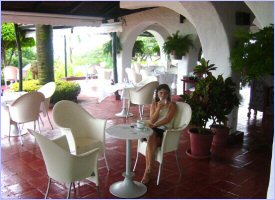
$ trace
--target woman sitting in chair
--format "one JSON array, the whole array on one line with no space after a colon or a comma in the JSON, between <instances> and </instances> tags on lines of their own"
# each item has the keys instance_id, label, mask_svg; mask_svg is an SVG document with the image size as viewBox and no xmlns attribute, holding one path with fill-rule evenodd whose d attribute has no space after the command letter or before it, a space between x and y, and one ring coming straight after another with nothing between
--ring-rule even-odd
<instances>
[{"instance_id":1,"label":"woman sitting in chair","mask_svg":"<svg viewBox=\"0 0 275 200\"><path fill-rule=\"evenodd\" d=\"M146 157L146 168L143 177L141 181L143 184L147 184L150 180L150 176L152 172L152 164L155 159L155 154L158 147L161 146L163 134L166 129L172 127L172 120L176 112L177 106L176 108L176 103L171 101L170 89L168 85L166 84L162 84L157 87L157 88L155 92L155 98L150 107L150 114L149 127L153 128L153 133L149 138L147 142Z\"/></svg>"}]
</instances>

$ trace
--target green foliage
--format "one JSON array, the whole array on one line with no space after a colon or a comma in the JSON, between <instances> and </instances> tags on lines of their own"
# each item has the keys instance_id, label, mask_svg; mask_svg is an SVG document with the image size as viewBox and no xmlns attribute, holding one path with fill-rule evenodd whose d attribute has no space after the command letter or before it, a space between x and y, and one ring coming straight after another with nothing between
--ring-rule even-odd
<instances>
[{"instance_id":1,"label":"green foliage","mask_svg":"<svg viewBox=\"0 0 275 200\"><path fill-rule=\"evenodd\" d=\"M1 48L2 60L2 66L10 65L16 48L17 48L15 32L14 24L12 23L3 23L2 26ZM31 47L35 46L35 42L34 38L26 38L25 35L25 31L21 30L19 30L20 41L21 43L22 51L23 53L26 47ZM7 55L7 51L10 49L11 50L9 54L10 55Z\"/></svg>"},{"instance_id":2,"label":"green foliage","mask_svg":"<svg viewBox=\"0 0 275 200\"><path fill-rule=\"evenodd\" d=\"M139 60L139 62L146 62L149 57L152 61L152 56L157 55L160 53L160 49L158 44L155 38L153 37L146 37L138 36L133 48L132 55L134 60Z\"/></svg>"},{"instance_id":3,"label":"green foliage","mask_svg":"<svg viewBox=\"0 0 275 200\"><path fill-rule=\"evenodd\" d=\"M192 110L192 116L191 123L197 126L200 134L206 134L206 125L209 120L212 119L214 124L219 123L225 122L227 119L227 115L232 111L234 107L239 105L240 101L236 92L236 85L230 77L223 79L222 75L219 75L217 78L212 75L211 70L215 70L214 64L209 65L209 60L207 61L203 59L201 62L204 70L198 70L202 75L198 82L196 84L195 90L193 93L181 95L183 101L187 102L191 106Z\"/></svg>"},{"instance_id":4,"label":"green foliage","mask_svg":"<svg viewBox=\"0 0 275 200\"><path fill-rule=\"evenodd\" d=\"M80 66L90 64L90 65L99 64L101 62L106 61L106 57L110 57L103 54L103 50L102 47L100 48L98 48L92 51L89 51L80 56L74 56L73 58L75 67L76 66Z\"/></svg>"},{"instance_id":5,"label":"green foliage","mask_svg":"<svg viewBox=\"0 0 275 200\"><path fill-rule=\"evenodd\" d=\"M216 70L217 67L213 67L216 65L214 64L210 64L209 66L209 60L207 61L206 62L205 58L201 58L200 63L200 64L194 67L194 74L199 77L200 77L204 74L207 75L211 75L211 72L210 71Z\"/></svg>"},{"instance_id":6,"label":"green foliage","mask_svg":"<svg viewBox=\"0 0 275 200\"><path fill-rule=\"evenodd\" d=\"M77 96L80 94L81 88L79 84L74 82L64 81L56 81L56 90L52 97L51 98L51 103L55 103L61 100L68 100L75 101L77 100ZM23 90L27 92L35 91L39 89L42 85L40 85L38 80L31 80L29 81L23 81ZM16 83L12 85L12 90L14 91L18 91L19 89L19 83Z\"/></svg>"},{"instance_id":7,"label":"green foliage","mask_svg":"<svg viewBox=\"0 0 275 200\"><path fill-rule=\"evenodd\" d=\"M38 81L39 80L31 80L27 81L23 81L23 91L29 92L38 90L41 86ZM19 91L19 83L17 82L12 85L12 90L15 91Z\"/></svg>"},{"instance_id":8,"label":"green foliage","mask_svg":"<svg viewBox=\"0 0 275 200\"><path fill-rule=\"evenodd\" d=\"M112 38L111 40L107 42L104 44L103 45L103 54L107 55L108 56L112 56ZM122 46L119 38L117 35L117 47L116 45L117 49L117 54L119 54L122 49Z\"/></svg>"},{"instance_id":9,"label":"green foliage","mask_svg":"<svg viewBox=\"0 0 275 200\"><path fill-rule=\"evenodd\" d=\"M171 54L175 56L176 58L180 58L188 53L191 47L193 47L193 41L191 37L193 35L189 34L185 35L184 36L179 34L179 31L176 31L178 32L172 34L172 36L169 36L165 42L164 41L163 50L169 57L169 54Z\"/></svg>"},{"instance_id":10,"label":"green foliage","mask_svg":"<svg viewBox=\"0 0 275 200\"><path fill-rule=\"evenodd\" d=\"M232 77L229 77L224 80L221 74L218 77L213 79L210 85L209 98L210 115L212 120L213 120L213 124L214 124L218 123L219 125L224 124L228 120L227 115L230 114L234 107L239 106L240 102L240 100L237 94L236 89L236 85L231 78Z\"/></svg>"},{"instance_id":11,"label":"green foliage","mask_svg":"<svg viewBox=\"0 0 275 200\"><path fill-rule=\"evenodd\" d=\"M232 69L240 73L241 75L241 80L244 85L251 82L254 79L258 79L267 75L273 74L274 60L274 28L273 24L267 27L266 27L255 33L251 33L243 31L239 31L234 34L237 40L236 44L231 53L230 57L232 64Z\"/></svg>"},{"instance_id":12,"label":"green foliage","mask_svg":"<svg viewBox=\"0 0 275 200\"><path fill-rule=\"evenodd\" d=\"M135 57L135 56L139 56L143 55L144 49L145 47L143 46L145 46L143 41L141 40L136 40L134 44L134 46L132 52L132 56Z\"/></svg>"},{"instance_id":13,"label":"green foliage","mask_svg":"<svg viewBox=\"0 0 275 200\"><path fill-rule=\"evenodd\" d=\"M56 81L56 86L57 84L56 90L54 94L51 98L51 103L55 103L61 100L66 100L77 101L77 96L80 94L81 88L79 84L75 82L63 81Z\"/></svg>"},{"instance_id":14,"label":"green foliage","mask_svg":"<svg viewBox=\"0 0 275 200\"><path fill-rule=\"evenodd\" d=\"M2 36L1 40L7 42L12 42L16 40L15 31L13 23L3 23L2 26L2 30L1 35L2 33L1 37Z\"/></svg>"},{"instance_id":15,"label":"green foliage","mask_svg":"<svg viewBox=\"0 0 275 200\"><path fill-rule=\"evenodd\" d=\"M32 47L26 47L22 49L22 59L23 67L28 64L31 63L37 59L36 53L35 51L36 49ZM11 62L10 60L11 65L16 66L20 65L18 63L18 54L19 53L15 52L13 57L12 55L12 51L10 48L7 52L7 58L11 58Z\"/></svg>"},{"instance_id":16,"label":"green foliage","mask_svg":"<svg viewBox=\"0 0 275 200\"><path fill-rule=\"evenodd\" d=\"M192 116L191 123L197 126L199 134L206 134L206 125L209 120L211 116L210 114L211 112L211 107L209 106L210 102L209 93L211 89L210 84L211 86L211 82L216 78L213 76L208 76L206 77L201 79L197 82L195 91L193 93L181 95L183 101L184 101L190 105L192 109Z\"/></svg>"}]
</instances>

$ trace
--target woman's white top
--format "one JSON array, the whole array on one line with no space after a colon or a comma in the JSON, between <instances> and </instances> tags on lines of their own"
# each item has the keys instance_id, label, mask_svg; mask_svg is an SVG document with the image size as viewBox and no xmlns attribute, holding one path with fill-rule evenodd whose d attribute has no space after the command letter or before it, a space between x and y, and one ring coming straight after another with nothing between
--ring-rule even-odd
<instances>
[{"instance_id":1,"label":"woman's white top","mask_svg":"<svg viewBox=\"0 0 275 200\"><path fill-rule=\"evenodd\" d=\"M166 119L167 113L168 115L170 104L169 106L162 108L159 113L159 117L156 123L164 119L165 117ZM164 125L165 127L169 129L173 127L172 126L173 118L170 122ZM163 126L159 126L161 127L157 127L159 128L163 127Z\"/></svg>"}]
</instances>

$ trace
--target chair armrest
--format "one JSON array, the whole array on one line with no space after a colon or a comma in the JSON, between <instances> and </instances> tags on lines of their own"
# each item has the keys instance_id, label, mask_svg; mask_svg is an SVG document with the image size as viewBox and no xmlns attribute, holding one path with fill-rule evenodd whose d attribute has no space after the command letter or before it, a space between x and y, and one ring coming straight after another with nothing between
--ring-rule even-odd
<instances>
[{"instance_id":1,"label":"chair armrest","mask_svg":"<svg viewBox=\"0 0 275 200\"><path fill-rule=\"evenodd\" d=\"M184 129L186 126L184 126L184 128L179 128L175 129L171 128L173 129L167 129L168 132L174 132L179 131L183 131Z\"/></svg>"},{"instance_id":2,"label":"chair armrest","mask_svg":"<svg viewBox=\"0 0 275 200\"><path fill-rule=\"evenodd\" d=\"M63 135L57 138L52 140L54 143L61 147L65 150L69 152L70 152L70 150L69 145L67 140L66 135Z\"/></svg>"},{"instance_id":3,"label":"chair armrest","mask_svg":"<svg viewBox=\"0 0 275 200\"><path fill-rule=\"evenodd\" d=\"M161 150L164 152L168 152L177 150L181 134L182 134L183 130L184 129L169 129L164 132L161 148Z\"/></svg>"},{"instance_id":4,"label":"chair armrest","mask_svg":"<svg viewBox=\"0 0 275 200\"><path fill-rule=\"evenodd\" d=\"M76 155L72 155L71 153L72 158L71 163L72 164L71 168L71 172L72 172L70 175L73 181L79 180L90 177L91 177L93 173L97 178L98 180L98 162L99 148L95 148L95 149L89 151L82 154Z\"/></svg>"},{"instance_id":5,"label":"chair armrest","mask_svg":"<svg viewBox=\"0 0 275 200\"><path fill-rule=\"evenodd\" d=\"M76 139L73 134L70 128L60 127L59 128L62 134L66 136L70 151L71 152L76 152L77 148L76 142L75 144Z\"/></svg>"},{"instance_id":6,"label":"chair armrest","mask_svg":"<svg viewBox=\"0 0 275 200\"><path fill-rule=\"evenodd\" d=\"M95 148L91 150L83 153L82 154L74 155L72 156L80 158L83 157L89 157L93 155L96 155L96 152L98 154L100 150L99 148Z\"/></svg>"}]
</instances>

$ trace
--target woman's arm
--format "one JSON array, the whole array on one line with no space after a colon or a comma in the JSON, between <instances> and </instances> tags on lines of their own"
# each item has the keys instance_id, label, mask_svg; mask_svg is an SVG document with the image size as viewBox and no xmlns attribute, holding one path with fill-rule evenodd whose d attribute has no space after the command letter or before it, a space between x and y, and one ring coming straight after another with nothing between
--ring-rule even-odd
<instances>
[{"instance_id":1,"label":"woman's arm","mask_svg":"<svg viewBox=\"0 0 275 200\"><path fill-rule=\"evenodd\" d=\"M153 102L150 107L150 123L152 124L158 120L159 116L160 106L159 107L157 102Z\"/></svg>"},{"instance_id":2,"label":"woman's arm","mask_svg":"<svg viewBox=\"0 0 275 200\"><path fill-rule=\"evenodd\" d=\"M173 118L176 112L177 108L175 103L173 102L172 101L169 107L169 110L166 117L160 121L156 123L155 122L157 121L151 123L154 125L151 127L156 127L164 125L170 122Z\"/></svg>"}]
</instances>

